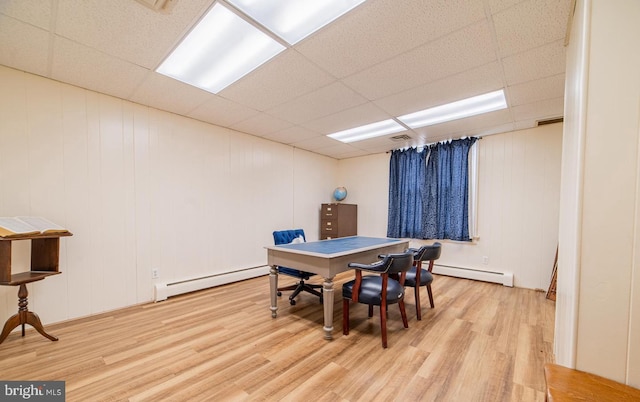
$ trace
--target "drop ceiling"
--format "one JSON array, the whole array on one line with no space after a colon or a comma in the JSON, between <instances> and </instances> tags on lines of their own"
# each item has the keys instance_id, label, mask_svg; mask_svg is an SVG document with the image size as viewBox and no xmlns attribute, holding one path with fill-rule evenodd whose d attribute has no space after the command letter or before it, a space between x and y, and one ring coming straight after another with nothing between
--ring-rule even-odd
<instances>
[{"instance_id":1,"label":"drop ceiling","mask_svg":"<svg viewBox=\"0 0 640 402\"><path fill-rule=\"evenodd\" d=\"M573 0L369 0L306 39L289 48L245 77L215 95L156 73L155 69L191 27L213 4L214 0L171 0L168 10L155 10L142 4L160 2L149 0L52 0L48 1L0 0L0 64L49 78L338 159L360 156L469 135L486 135L534 127L537 121L563 116L565 65L565 37ZM500 111L348 144L326 137L331 133L383 120L495 90L504 88L509 108ZM407 135L409 139L393 141L399 135Z\"/></svg>"}]
</instances>

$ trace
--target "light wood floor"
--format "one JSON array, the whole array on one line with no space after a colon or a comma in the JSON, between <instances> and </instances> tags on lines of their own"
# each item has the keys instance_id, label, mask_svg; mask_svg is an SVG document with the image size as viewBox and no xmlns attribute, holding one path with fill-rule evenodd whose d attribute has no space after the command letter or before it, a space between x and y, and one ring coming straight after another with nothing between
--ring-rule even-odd
<instances>
[{"instance_id":1,"label":"light wood floor","mask_svg":"<svg viewBox=\"0 0 640 402\"><path fill-rule=\"evenodd\" d=\"M543 363L553 361L554 302L545 299L545 293L436 275L433 286L436 308L431 310L423 287L423 321L416 321L413 294L406 295L409 329L403 329L397 306L391 306L388 323L389 349L381 348L378 311L368 320L365 305L351 305L351 334L342 336L340 291L342 283L351 278L345 273L337 276L333 342L324 340L322 331L323 309L314 296L306 294L300 296L296 306L290 306L285 294L280 302L278 319L271 319L268 278L262 277L169 299L163 302L138 306L46 327L48 332L61 339L53 343L30 329L24 339L15 331L0 346L0 380L65 380L67 401L215 401L233 400L351 401L544 401ZM281 278L281 285L290 282Z\"/></svg>"}]
</instances>

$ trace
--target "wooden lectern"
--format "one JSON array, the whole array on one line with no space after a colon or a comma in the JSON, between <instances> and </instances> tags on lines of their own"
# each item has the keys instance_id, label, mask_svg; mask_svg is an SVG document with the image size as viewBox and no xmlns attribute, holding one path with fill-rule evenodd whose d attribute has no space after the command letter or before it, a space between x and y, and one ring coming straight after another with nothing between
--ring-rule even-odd
<instances>
[{"instance_id":1,"label":"wooden lectern","mask_svg":"<svg viewBox=\"0 0 640 402\"><path fill-rule=\"evenodd\" d=\"M22 325L22 336L25 336L25 324L29 324L37 330L40 334L53 341L57 342L58 338L46 333L39 318L35 313L28 310L28 293L26 284L44 279L48 276L60 274L59 267L59 243L60 237L73 235L69 232L50 234L41 234L7 237L0 237L0 285L11 286L19 286L18 297L18 312L7 320L0 335L0 344L4 341L12 330L18 326ZM11 250L13 241L31 240L31 267L30 271L15 274L11 274Z\"/></svg>"}]
</instances>

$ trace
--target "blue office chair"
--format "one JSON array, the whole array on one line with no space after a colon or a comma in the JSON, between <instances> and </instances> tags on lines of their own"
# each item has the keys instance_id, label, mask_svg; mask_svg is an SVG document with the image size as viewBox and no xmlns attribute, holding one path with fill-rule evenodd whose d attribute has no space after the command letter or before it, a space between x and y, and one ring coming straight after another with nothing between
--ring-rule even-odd
<instances>
[{"instance_id":1,"label":"blue office chair","mask_svg":"<svg viewBox=\"0 0 640 402\"><path fill-rule=\"evenodd\" d=\"M284 274L300 279L298 283L294 285L283 287L277 289L277 295L281 296L283 291L293 290L293 293L289 297L290 305L296 305L295 297L300 293L304 291L315 295L319 297L321 303L323 302L322 289L322 285L314 285L305 283L305 280L309 280L310 277L316 275L313 273L307 272L292 268L278 266L278 272ZM288 244L301 236L305 242L306 238L302 229L294 229L292 230L274 231L273 234L275 245L284 244ZM322 290L319 293L317 290L318 288Z\"/></svg>"},{"instance_id":2,"label":"blue office chair","mask_svg":"<svg viewBox=\"0 0 640 402\"><path fill-rule=\"evenodd\" d=\"M398 303L404 327L409 328L404 303L404 281L406 273L413 265L413 252L408 251L404 253L382 255L380 261L371 264L349 263L348 266L355 269L356 279L345 283L342 288L343 302L343 335L349 335L349 307L350 301L369 305L368 317L372 317L374 305L380 306L380 312L382 343L383 348L387 348L387 329L386 325L387 315L387 305ZM362 275L362 271L374 273L379 275ZM392 275L398 275L399 280L391 279Z\"/></svg>"}]
</instances>

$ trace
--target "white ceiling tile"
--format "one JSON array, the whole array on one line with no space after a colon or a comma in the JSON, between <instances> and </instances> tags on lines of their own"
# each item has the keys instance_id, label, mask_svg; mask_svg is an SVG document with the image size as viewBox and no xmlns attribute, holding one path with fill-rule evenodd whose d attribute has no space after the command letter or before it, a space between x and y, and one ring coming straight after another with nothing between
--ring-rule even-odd
<instances>
[{"instance_id":1,"label":"white ceiling tile","mask_svg":"<svg viewBox=\"0 0 640 402\"><path fill-rule=\"evenodd\" d=\"M144 80L129 98L129 100L145 105L149 105L159 109L171 111L185 116L198 106L210 98L210 93L188 85L155 72L148 72Z\"/></svg>"},{"instance_id":2,"label":"white ceiling tile","mask_svg":"<svg viewBox=\"0 0 640 402\"><path fill-rule=\"evenodd\" d=\"M530 127L539 119L562 115L565 60L564 38L571 0L370 0L289 49L216 95L194 88L152 71L215 0L178 0L169 13L156 12L132 0L0 0L0 64L189 117L288 144L302 143L310 151L338 158L378 152L420 141ZM386 138L344 145L322 135L491 91L505 86L511 108L503 112L500 119L484 116L406 133L414 137L409 141L394 144Z\"/></svg>"},{"instance_id":3,"label":"white ceiling tile","mask_svg":"<svg viewBox=\"0 0 640 402\"><path fill-rule=\"evenodd\" d=\"M401 5L396 1L383 1L369 0L325 29L295 46L301 53L338 78L345 77L403 53L446 34L484 18L483 0L402 0Z\"/></svg>"},{"instance_id":4,"label":"white ceiling tile","mask_svg":"<svg viewBox=\"0 0 640 402\"><path fill-rule=\"evenodd\" d=\"M564 97L558 97L560 98L551 99L515 106L512 108L514 117L516 121L534 119L538 120L543 119L560 117L564 116Z\"/></svg>"},{"instance_id":5,"label":"white ceiling tile","mask_svg":"<svg viewBox=\"0 0 640 402\"><path fill-rule=\"evenodd\" d=\"M148 73L148 70L126 61L110 57L93 49L57 36L54 43L54 55L52 63L51 78L85 88L124 99L128 99L132 92L144 79Z\"/></svg>"},{"instance_id":6,"label":"white ceiling tile","mask_svg":"<svg viewBox=\"0 0 640 402\"><path fill-rule=\"evenodd\" d=\"M48 30L51 24L51 1L36 1L14 0L2 0L0 3L0 13L11 17L34 26Z\"/></svg>"},{"instance_id":7,"label":"white ceiling tile","mask_svg":"<svg viewBox=\"0 0 640 402\"><path fill-rule=\"evenodd\" d=\"M336 159L343 159L362 156L369 154L369 152L365 150L359 149L348 144L341 143L334 146L325 147L321 149L322 154L332 157Z\"/></svg>"},{"instance_id":8,"label":"white ceiling tile","mask_svg":"<svg viewBox=\"0 0 640 402\"><path fill-rule=\"evenodd\" d=\"M335 83L272 109L267 111L270 114L295 124L300 124L326 116L367 102L366 100L344 85L338 82Z\"/></svg>"},{"instance_id":9,"label":"white ceiling tile","mask_svg":"<svg viewBox=\"0 0 640 402\"><path fill-rule=\"evenodd\" d=\"M493 48L490 29L487 23L484 21L467 27L437 40L412 50L386 62L378 64L364 71L344 79L345 83L368 99L375 100L414 88L416 86L430 82L484 65L496 59L496 54Z\"/></svg>"},{"instance_id":10,"label":"white ceiling tile","mask_svg":"<svg viewBox=\"0 0 640 402\"><path fill-rule=\"evenodd\" d=\"M561 74L565 72L565 48L563 44L563 39L544 46L543 46L503 59L504 70L506 81L508 85L513 85L550 76Z\"/></svg>"},{"instance_id":11,"label":"white ceiling tile","mask_svg":"<svg viewBox=\"0 0 640 402\"><path fill-rule=\"evenodd\" d=\"M302 126L323 134L328 134L388 119L392 117L370 102L351 108L314 120L301 124Z\"/></svg>"},{"instance_id":12,"label":"white ceiling tile","mask_svg":"<svg viewBox=\"0 0 640 402\"><path fill-rule=\"evenodd\" d=\"M259 113L248 107L217 96L207 95L206 96L208 100L197 107L193 110L185 114L190 117L217 125L228 127L239 122L255 116ZM245 132L252 134L250 131Z\"/></svg>"},{"instance_id":13,"label":"white ceiling tile","mask_svg":"<svg viewBox=\"0 0 640 402\"><path fill-rule=\"evenodd\" d=\"M377 137L351 143L355 147L369 151L375 149L380 151L377 152L385 152L393 149L397 149L405 147L417 146L422 145L422 138L414 132L408 130L388 135ZM406 135L412 138L408 140L403 140L399 141L390 139L399 135Z\"/></svg>"},{"instance_id":14,"label":"white ceiling tile","mask_svg":"<svg viewBox=\"0 0 640 402\"><path fill-rule=\"evenodd\" d=\"M516 121L515 124L515 130L520 130L525 129L532 128L537 126L537 121L534 119L530 119L528 120L524 120Z\"/></svg>"},{"instance_id":15,"label":"white ceiling tile","mask_svg":"<svg viewBox=\"0 0 640 402\"><path fill-rule=\"evenodd\" d=\"M290 144L322 136L321 134L312 131L298 126L293 126L264 136L264 138L283 143Z\"/></svg>"},{"instance_id":16,"label":"white ceiling tile","mask_svg":"<svg viewBox=\"0 0 640 402\"><path fill-rule=\"evenodd\" d=\"M561 97L564 95L564 91L565 77L563 73L558 75L544 78L527 82L509 87L507 97L509 105L513 106Z\"/></svg>"},{"instance_id":17,"label":"white ceiling tile","mask_svg":"<svg viewBox=\"0 0 640 402\"><path fill-rule=\"evenodd\" d=\"M556 41L565 37L572 0L529 0L520 3L501 12L493 15L493 20L499 47L502 56L508 56Z\"/></svg>"},{"instance_id":18,"label":"white ceiling tile","mask_svg":"<svg viewBox=\"0 0 640 402\"><path fill-rule=\"evenodd\" d=\"M259 113L249 118L242 120L230 126L230 128L240 131L260 136L264 136L291 127L292 124L272 116L265 113Z\"/></svg>"},{"instance_id":19,"label":"white ceiling tile","mask_svg":"<svg viewBox=\"0 0 640 402\"><path fill-rule=\"evenodd\" d=\"M244 78L220 92L219 95L232 100L249 105L257 110L263 111L289 101L295 98L327 85L335 79L293 50L289 49L254 71Z\"/></svg>"},{"instance_id":20,"label":"white ceiling tile","mask_svg":"<svg viewBox=\"0 0 640 402\"><path fill-rule=\"evenodd\" d=\"M292 142L291 145L297 148L300 148L311 151L318 151L324 148L334 147L339 144L339 141L333 139L325 136L321 135L298 141Z\"/></svg>"},{"instance_id":21,"label":"white ceiling tile","mask_svg":"<svg viewBox=\"0 0 640 402\"><path fill-rule=\"evenodd\" d=\"M377 100L373 102L392 116L399 116L432 107L504 88L502 69L498 62L492 62L482 66L432 82L412 88L406 91Z\"/></svg>"},{"instance_id":22,"label":"white ceiling tile","mask_svg":"<svg viewBox=\"0 0 640 402\"><path fill-rule=\"evenodd\" d=\"M505 10L505 9L513 6L524 1L529 1L527 0L489 0L489 6L492 14Z\"/></svg>"},{"instance_id":23,"label":"white ceiling tile","mask_svg":"<svg viewBox=\"0 0 640 402\"><path fill-rule=\"evenodd\" d=\"M0 14L0 64L9 66L43 76L48 76L48 61L50 34L44 30Z\"/></svg>"},{"instance_id":24,"label":"white ceiling tile","mask_svg":"<svg viewBox=\"0 0 640 402\"><path fill-rule=\"evenodd\" d=\"M170 13L157 12L148 8L133 0L86 1L82 0L58 0L56 32L59 35L94 48L100 51L153 70L181 39L214 0L199 0L177 1Z\"/></svg>"}]
</instances>

